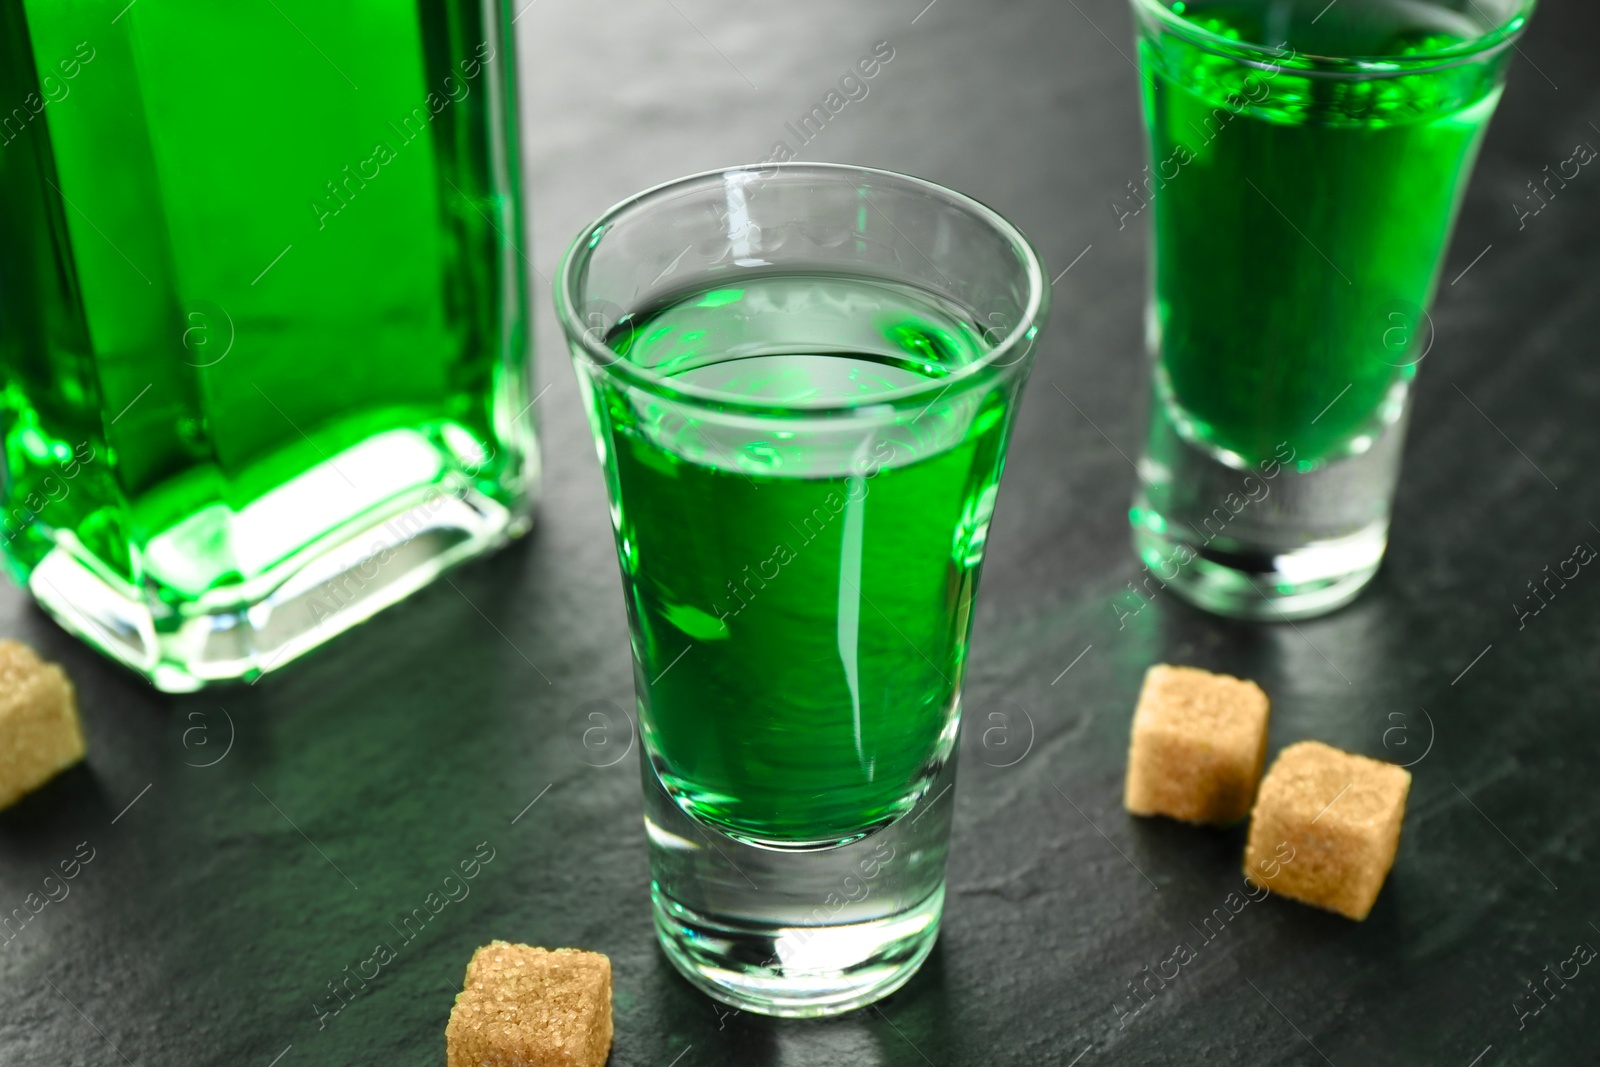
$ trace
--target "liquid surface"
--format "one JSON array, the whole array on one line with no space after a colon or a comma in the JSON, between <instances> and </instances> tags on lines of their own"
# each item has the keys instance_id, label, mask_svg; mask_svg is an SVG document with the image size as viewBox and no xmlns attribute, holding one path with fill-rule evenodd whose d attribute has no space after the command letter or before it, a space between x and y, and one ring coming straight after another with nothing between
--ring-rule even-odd
<instances>
[{"instance_id":1,"label":"liquid surface","mask_svg":"<svg viewBox=\"0 0 1600 1067\"><path fill-rule=\"evenodd\" d=\"M958 388L870 432L856 425L839 441L774 420L746 432L641 395L603 387L595 402L609 452L619 547L633 628L645 740L667 787L692 814L750 840L786 844L842 841L906 811L953 741L972 602L1008 430L1011 384L976 393ZM972 319L920 292L851 278L776 276L746 281L742 288L690 294L628 320L610 340L629 360L726 394L793 404L857 400L941 377L987 349Z\"/></svg>"},{"instance_id":2,"label":"liquid surface","mask_svg":"<svg viewBox=\"0 0 1600 1067\"><path fill-rule=\"evenodd\" d=\"M36 113L0 133L0 356L8 469L6 545L12 571L24 576L53 545L64 544L93 568L177 605L245 583L402 489L455 478L500 501L514 497L521 467L516 445L498 439L489 410L509 352L521 361L521 297L495 224L516 232L493 161L487 38L480 4L427 0L412 9L281 0L274 4L220 5L193 0L61 4L50 0L0 0L0 91L7 101L43 100Z\"/></svg>"},{"instance_id":3,"label":"liquid surface","mask_svg":"<svg viewBox=\"0 0 1600 1067\"><path fill-rule=\"evenodd\" d=\"M1159 354L1156 383L1185 433L1252 464L1267 459L1285 441L1308 463L1361 451L1401 410L1400 400L1431 335L1425 315L1473 159L1498 97L1498 77L1505 55L1425 73L1364 80L1311 77L1286 68L1256 70L1166 34L1155 41L1146 34L1140 46L1152 159L1149 197L1153 197ZM1286 56L1401 56L1425 54L1470 39L1489 28L1476 17L1438 4L1397 0L1199 2L1171 4L1187 20L1225 38L1277 47Z\"/></svg>"}]
</instances>

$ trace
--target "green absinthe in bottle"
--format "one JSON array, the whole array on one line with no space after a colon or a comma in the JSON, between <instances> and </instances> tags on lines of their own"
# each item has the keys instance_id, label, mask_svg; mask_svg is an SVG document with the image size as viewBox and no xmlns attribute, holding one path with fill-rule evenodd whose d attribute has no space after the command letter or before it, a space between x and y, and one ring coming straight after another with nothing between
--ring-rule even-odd
<instances>
[{"instance_id":1,"label":"green absinthe in bottle","mask_svg":"<svg viewBox=\"0 0 1600 1067\"><path fill-rule=\"evenodd\" d=\"M656 771L679 803L696 816L746 840L783 845L845 841L906 812L953 746L972 604L1015 398L1015 375L978 390L958 386L863 436L837 419L811 429L791 418L796 407L857 402L943 377L990 351L981 329L966 311L918 289L848 276L747 275L729 288L683 294L626 316L608 340L614 350L676 383L784 409L782 420L706 418L689 405L620 388L602 377L593 400L612 484L617 538L634 636L643 732Z\"/></svg>"},{"instance_id":2,"label":"green absinthe in bottle","mask_svg":"<svg viewBox=\"0 0 1600 1067\"><path fill-rule=\"evenodd\" d=\"M510 42L494 3L428 0L409 6L310 3L217 4L197 0L0 0L0 406L6 453L4 548L8 566L68 626L171 689L274 667L404 594L452 561L492 545L523 526L534 445L525 417L525 284L519 255Z\"/></svg>"},{"instance_id":3,"label":"green absinthe in bottle","mask_svg":"<svg viewBox=\"0 0 1600 1067\"><path fill-rule=\"evenodd\" d=\"M1284 66L1252 67L1185 40L1174 30L1140 40L1152 164L1143 197L1153 197L1158 355L1156 379L1170 415L1186 437L1255 465L1287 442L1303 465L1359 452L1402 411L1401 399L1430 333L1422 318L1437 283L1445 246L1479 142L1499 97L1498 74L1508 49L1494 57L1390 77L1329 77L1294 69L1303 56L1356 56L1401 59L1453 46L1490 30L1467 4L1459 10L1426 0L1191 0L1168 5L1185 19L1224 38L1274 47Z\"/></svg>"}]
</instances>

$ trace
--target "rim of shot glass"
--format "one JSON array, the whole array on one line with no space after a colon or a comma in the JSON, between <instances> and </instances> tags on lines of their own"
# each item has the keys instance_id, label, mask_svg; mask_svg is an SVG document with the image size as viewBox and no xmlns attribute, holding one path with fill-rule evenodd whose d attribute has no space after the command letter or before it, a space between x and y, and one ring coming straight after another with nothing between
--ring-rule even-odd
<instances>
[{"instance_id":1,"label":"rim of shot glass","mask_svg":"<svg viewBox=\"0 0 1600 1067\"><path fill-rule=\"evenodd\" d=\"M1441 49L1404 56L1327 56L1293 52L1286 59L1282 47L1233 39L1207 30L1172 10L1170 0L1130 0L1136 10L1202 50L1267 71L1288 71L1305 76L1353 79L1377 79L1419 74L1476 61L1514 44L1523 31L1538 0L1520 0L1504 20L1475 37ZM1480 13L1484 12L1476 0L1471 0L1472 7Z\"/></svg>"},{"instance_id":2,"label":"rim of shot glass","mask_svg":"<svg viewBox=\"0 0 1600 1067\"><path fill-rule=\"evenodd\" d=\"M744 164L707 170L658 184L618 202L582 229L565 251L553 284L556 315L566 335L593 365L653 394L678 402L714 405L725 413L764 416L845 417L930 401L954 388L985 381L1016 363L1015 353L1032 342L1049 308L1049 288L1042 260L1025 235L1001 214L974 198L925 179L888 170L835 163L790 162ZM815 405L778 404L676 381L632 362L596 338L594 331L580 319L586 265L605 233L622 215L691 194L711 180L724 180L732 174L749 174L761 181L818 179L833 182L846 175L902 186L931 195L984 221L1012 247L1027 285L1027 301L1015 327L981 357L941 377L891 391Z\"/></svg>"}]
</instances>

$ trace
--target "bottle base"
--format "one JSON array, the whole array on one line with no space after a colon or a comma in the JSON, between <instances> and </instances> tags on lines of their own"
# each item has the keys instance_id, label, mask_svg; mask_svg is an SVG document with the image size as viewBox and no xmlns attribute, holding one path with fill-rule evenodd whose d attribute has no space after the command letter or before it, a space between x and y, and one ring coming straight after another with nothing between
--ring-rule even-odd
<instances>
[{"instance_id":1,"label":"bottle base","mask_svg":"<svg viewBox=\"0 0 1600 1067\"><path fill-rule=\"evenodd\" d=\"M532 520L519 500L512 507L479 491L465 477L439 476L434 466L427 482L395 486L381 501L354 514L326 514L328 532L253 578L186 597L152 576L141 589L107 572L66 533L32 569L26 581L35 599L60 625L109 657L141 674L163 692L190 692L215 683L254 680L285 665L424 586L455 565L497 548L529 529ZM302 509L273 523L272 529L315 526L317 514ZM145 561L148 575L165 561L154 549ZM338 470L328 463L313 476L331 479ZM194 556L172 552L165 558L187 563Z\"/></svg>"}]
</instances>

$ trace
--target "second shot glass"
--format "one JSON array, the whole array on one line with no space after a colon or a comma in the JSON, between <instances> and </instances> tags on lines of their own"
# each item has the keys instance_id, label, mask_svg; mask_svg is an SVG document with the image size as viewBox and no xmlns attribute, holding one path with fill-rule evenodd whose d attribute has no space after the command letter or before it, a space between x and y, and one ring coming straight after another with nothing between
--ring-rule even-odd
<instances>
[{"instance_id":1,"label":"second shot glass","mask_svg":"<svg viewBox=\"0 0 1600 1067\"><path fill-rule=\"evenodd\" d=\"M1432 346L1431 305L1454 222L1479 144L1501 94L1508 58L1533 4L1500 0L1448 6L1431 0L1134 0L1151 162L1146 173L1115 209L1120 220L1153 208L1153 282L1146 323L1153 373L1150 426L1132 518L1138 552L1152 575L1201 607L1228 616L1274 619L1318 615L1350 601L1374 575L1384 554L1413 377Z\"/></svg>"}]
</instances>

